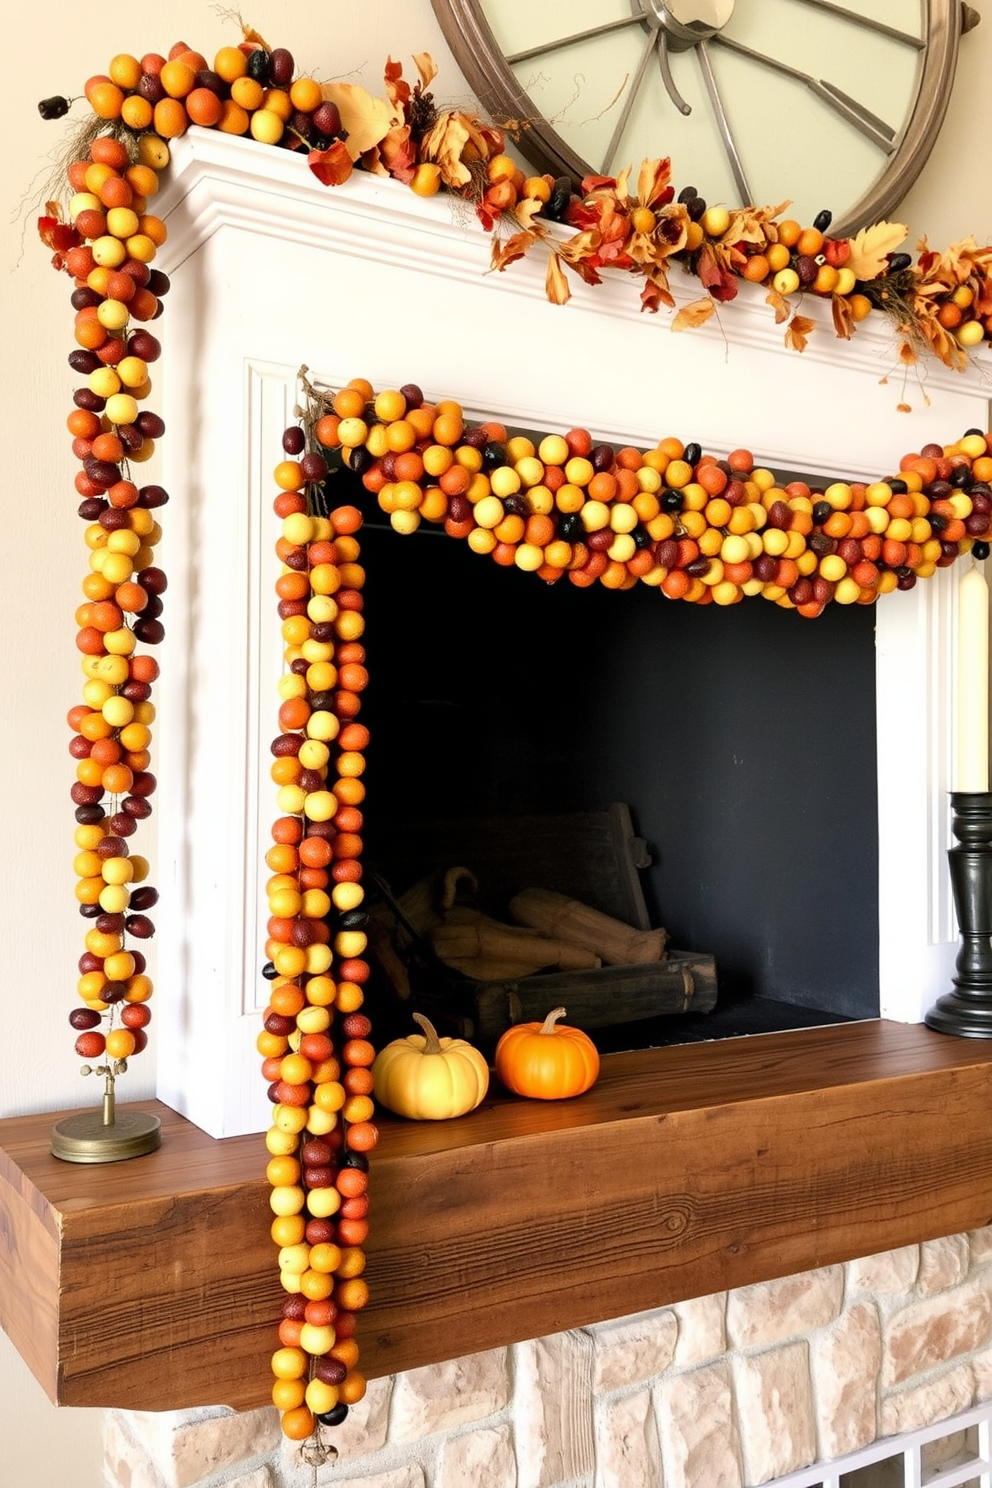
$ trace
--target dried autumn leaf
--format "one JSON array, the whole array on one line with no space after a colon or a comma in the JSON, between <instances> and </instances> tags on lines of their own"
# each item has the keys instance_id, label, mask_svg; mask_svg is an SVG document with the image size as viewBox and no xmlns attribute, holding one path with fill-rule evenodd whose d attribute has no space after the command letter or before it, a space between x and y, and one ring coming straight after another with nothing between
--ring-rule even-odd
<instances>
[{"instance_id":1,"label":"dried autumn leaf","mask_svg":"<svg viewBox=\"0 0 992 1488\"><path fill-rule=\"evenodd\" d=\"M535 216L541 213L544 204L537 197L522 197L513 208L513 216L522 227L529 228Z\"/></svg>"},{"instance_id":2,"label":"dried autumn leaf","mask_svg":"<svg viewBox=\"0 0 992 1488\"><path fill-rule=\"evenodd\" d=\"M54 250L51 261L52 267L59 271L65 268L65 254L82 240L78 232L71 224L63 222L58 204L50 202L46 204L50 215L37 218L37 227L40 239L45 246Z\"/></svg>"},{"instance_id":3,"label":"dried autumn leaf","mask_svg":"<svg viewBox=\"0 0 992 1488\"><path fill-rule=\"evenodd\" d=\"M886 272L888 256L896 251L905 240L909 230L902 224L885 221L860 230L851 241L851 256L846 264L854 273L858 281L870 281Z\"/></svg>"},{"instance_id":4,"label":"dried autumn leaf","mask_svg":"<svg viewBox=\"0 0 992 1488\"><path fill-rule=\"evenodd\" d=\"M421 89L427 89L437 74L438 69L430 54L426 52L413 54L413 59L419 74Z\"/></svg>"},{"instance_id":5,"label":"dried autumn leaf","mask_svg":"<svg viewBox=\"0 0 992 1488\"><path fill-rule=\"evenodd\" d=\"M650 209L654 209L658 204L666 204L671 198L671 163L669 157L643 161L638 174L637 197L639 202Z\"/></svg>"},{"instance_id":6,"label":"dried autumn leaf","mask_svg":"<svg viewBox=\"0 0 992 1488\"><path fill-rule=\"evenodd\" d=\"M243 38L246 43L253 43L262 47L266 52L271 52L272 48L268 44L258 32L249 26L242 25Z\"/></svg>"},{"instance_id":7,"label":"dried autumn leaf","mask_svg":"<svg viewBox=\"0 0 992 1488\"><path fill-rule=\"evenodd\" d=\"M563 259L573 266L577 266L580 261L596 258L602 247L601 235L594 230L577 232L560 244L558 250Z\"/></svg>"},{"instance_id":8,"label":"dried autumn leaf","mask_svg":"<svg viewBox=\"0 0 992 1488\"><path fill-rule=\"evenodd\" d=\"M571 292L563 269L557 253L552 252L549 257L545 288L548 300L553 304L564 305L571 297Z\"/></svg>"},{"instance_id":9,"label":"dried autumn leaf","mask_svg":"<svg viewBox=\"0 0 992 1488\"><path fill-rule=\"evenodd\" d=\"M341 184L349 178L354 168L352 159L344 142L335 139L326 150L311 150L308 155L308 166L317 178L326 186Z\"/></svg>"},{"instance_id":10,"label":"dried autumn leaf","mask_svg":"<svg viewBox=\"0 0 992 1488\"><path fill-rule=\"evenodd\" d=\"M835 331L838 338L845 339L851 339L855 324L853 312L850 302L845 296L834 294L832 298L832 314Z\"/></svg>"},{"instance_id":11,"label":"dried autumn leaf","mask_svg":"<svg viewBox=\"0 0 992 1488\"><path fill-rule=\"evenodd\" d=\"M730 221L721 241L732 244L742 242L753 244L764 244L777 240L777 226L773 237L771 231L774 220L790 206L792 202L786 201L775 206L762 208L748 207L731 211Z\"/></svg>"},{"instance_id":12,"label":"dried autumn leaf","mask_svg":"<svg viewBox=\"0 0 992 1488\"><path fill-rule=\"evenodd\" d=\"M468 116L451 110L439 114L432 128L422 141L421 154L423 159L434 162L440 166L444 183L452 189L459 190L471 184L472 175L462 158L465 149L472 139L473 133Z\"/></svg>"},{"instance_id":13,"label":"dried autumn leaf","mask_svg":"<svg viewBox=\"0 0 992 1488\"><path fill-rule=\"evenodd\" d=\"M816 320L796 314L791 321L785 335L785 345L791 349L801 352L806 348L808 337L816 327Z\"/></svg>"},{"instance_id":14,"label":"dried autumn leaf","mask_svg":"<svg viewBox=\"0 0 992 1488\"><path fill-rule=\"evenodd\" d=\"M671 295L667 290L667 284L664 291L660 285L648 277L643 284L640 296L641 312L657 313L663 303L670 308L675 304Z\"/></svg>"},{"instance_id":15,"label":"dried autumn leaf","mask_svg":"<svg viewBox=\"0 0 992 1488\"><path fill-rule=\"evenodd\" d=\"M403 108L408 103L413 91L411 86L402 76L402 64L394 61L388 56L384 71L384 78L387 94L392 103L398 107Z\"/></svg>"},{"instance_id":16,"label":"dried autumn leaf","mask_svg":"<svg viewBox=\"0 0 992 1488\"><path fill-rule=\"evenodd\" d=\"M898 348L898 359L905 365L915 365L918 360L918 355L914 347L907 341L903 339Z\"/></svg>"},{"instance_id":17,"label":"dried autumn leaf","mask_svg":"<svg viewBox=\"0 0 992 1488\"><path fill-rule=\"evenodd\" d=\"M539 234L533 231L525 231L517 233L502 241L494 237L491 244L491 269L502 272L511 264L521 259L538 240Z\"/></svg>"},{"instance_id":18,"label":"dried autumn leaf","mask_svg":"<svg viewBox=\"0 0 992 1488\"><path fill-rule=\"evenodd\" d=\"M941 325L933 311L909 324L898 328L923 349L928 349L947 367L960 371L967 367L968 356L954 335ZM905 341L899 351L900 359L910 365L908 353L915 352L915 348Z\"/></svg>"},{"instance_id":19,"label":"dried autumn leaf","mask_svg":"<svg viewBox=\"0 0 992 1488\"><path fill-rule=\"evenodd\" d=\"M389 102L375 97L357 85L341 82L330 82L323 85L321 91L325 100L335 103L339 110L343 129L347 132L347 150L353 161L382 141L393 125L400 122Z\"/></svg>"},{"instance_id":20,"label":"dried autumn leaf","mask_svg":"<svg viewBox=\"0 0 992 1488\"><path fill-rule=\"evenodd\" d=\"M729 264L726 250L721 251L717 244L705 242L699 254L696 272L700 281L716 300L725 302L735 298L738 292L738 281Z\"/></svg>"},{"instance_id":21,"label":"dried autumn leaf","mask_svg":"<svg viewBox=\"0 0 992 1488\"><path fill-rule=\"evenodd\" d=\"M788 302L780 292L771 287L766 297L766 303L774 309L776 324L781 324L790 317L791 309Z\"/></svg>"},{"instance_id":22,"label":"dried autumn leaf","mask_svg":"<svg viewBox=\"0 0 992 1488\"><path fill-rule=\"evenodd\" d=\"M680 332L700 326L707 322L715 312L716 304L710 296L706 296L681 308L673 319L671 326L672 331Z\"/></svg>"},{"instance_id":23,"label":"dried autumn leaf","mask_svg":"<svg viewBox=\"0 0 992 1488\"><path fill-rule=\"evenodd\" d=\"M380 174L385 173L405 184L413 179L417 164L416 146L411 137L411 127L406 124L393 126L379 144L362 157L363 168Z\"/></svg>"}]
</instances>

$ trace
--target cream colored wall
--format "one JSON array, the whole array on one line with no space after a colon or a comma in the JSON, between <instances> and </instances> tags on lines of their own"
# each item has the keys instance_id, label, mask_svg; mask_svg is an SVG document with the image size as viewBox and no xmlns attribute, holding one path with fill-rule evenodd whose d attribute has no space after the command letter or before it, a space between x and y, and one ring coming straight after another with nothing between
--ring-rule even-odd
<instances>
[{"instance_id":1,"label":"cream colored wall","mask_svg":"<svg viewBox=\"0 0 992 1488\"><path fill-rule=\"evenodd\" d=\"M0 224L0 334L7 351L0 366L0 416L5 533L0 584L0 810L5 848L0 864L4 902L4 1032L0 1065L0 1116L91 1103L95 1086L81 1082L66 1021L80 948L80 923L73 911L71 781L64 713L78 699L79 671L71 641L72 617L85 567L65 424L74 384L64 359L73 346L67 282L56 279L34 234L63 127L42 121L35 105L44 95L79 93L88 74L103 71L114 52L165 51L180 38L209 54L236 36L214 6L187 0L147 3L106 13L57 0L56 6L22 6L14 50L1 97L8 207ZM378 92L387 53L407 64L416 51L430 51L441 69L433 91L440 102L466 101L467 95L427 0L380 0L364 6L305 6L285 0L257 0L243 17L274 45L288 45L303 70L360 81ZM992 241L992 203L976 121L986 80L992 73L992 16L964 42L957 89L942 136L901 214L915 237L924 232L938 248L967 233ZM99 1411L55 1411L0 1335L0 1426L9 1478L32 1488L59 1481L73 1488L95 1488L100 1482ZM124 1098L152 1092L151 1052L128 1078ZM112 1278L108 1276L108 1326L112 1326Z\"/></svg>"}]
</instances>

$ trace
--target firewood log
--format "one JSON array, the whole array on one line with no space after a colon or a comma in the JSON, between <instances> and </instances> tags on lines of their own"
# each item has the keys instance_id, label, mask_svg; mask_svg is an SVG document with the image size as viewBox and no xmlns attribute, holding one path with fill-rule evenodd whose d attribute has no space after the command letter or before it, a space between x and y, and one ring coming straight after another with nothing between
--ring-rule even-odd
<instances>
[{"instance_id":1,"label":"firewood log","mask_svg":"<svg viewBox=\"0 0 992 1488\"><path fill-rule=\"evenodd\" d=\"M435 953L448 964L452 958L459 959L482 957L514 962L521 968L528 967L533 971L548 967L565 970L594 968L600 965L599 957L583 948L562 940L535 935L518 926L504 925L480 915L478 919L438 925L431 931L430 938Z\"/></svg>"},{"instance_id":2,"label":"firewood log","mask_svg":"<svg viewBox=\"0 0 992 1488\"><path fill-rule=\"evenodd\" d=\"M442 873L433 873L419 880L403 893L398 902L404 916L411 927L420 935L425 935L455 903L457 893L463 885L472 893L478 892L478 883L471 870L462 866L453 866Z\"/></svg>"},{"instance_id":3,"label":"firewood log","mask_svg":"<svg viewBox=\"0 0 992 1488\"><path fill-rule=\"evenodd\" d=\"M667 934L663 928L641 931L566 896L545 889L529 888L519 892L510 902L510 914L520 924L536 928L544 934L596 953L607 965L641 964L664 959Z\"/></svg>"}]
</instances>

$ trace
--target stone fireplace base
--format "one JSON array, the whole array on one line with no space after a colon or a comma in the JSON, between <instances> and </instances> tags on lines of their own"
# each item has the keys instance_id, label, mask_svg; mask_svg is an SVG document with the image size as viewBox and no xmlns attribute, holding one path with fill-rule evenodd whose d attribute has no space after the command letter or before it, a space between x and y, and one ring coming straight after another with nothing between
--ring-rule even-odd
<instances>
[{"instance_id":1,"label":"stone fireplace base","mask_svg":"<svg viewBox=\"0 0 992 1488\"><path fill-rule=\"evenodd\" d=\"M752 1488L817 1462L839 1458L881 1438L919 1429L992 1397L992 1231L991 1227L698 1299L616 1321L497 1349L370 1382L367 1396L330 1436L339 1452L338 1463L318 1469L316 1483L347 1488L643 1488ZM163 1413L108 1411L105 1420L106 1488L308 1488L314 1480L296 1445L282 1440L275 1409L238 1413L219 1408Z\"/></svg>"}]
</instances>

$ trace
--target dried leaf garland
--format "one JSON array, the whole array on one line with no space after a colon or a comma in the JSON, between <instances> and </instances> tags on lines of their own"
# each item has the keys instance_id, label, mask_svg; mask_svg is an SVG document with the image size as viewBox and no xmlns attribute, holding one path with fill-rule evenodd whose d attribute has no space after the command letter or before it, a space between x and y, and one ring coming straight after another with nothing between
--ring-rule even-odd
<instances>
[{"instance_id":1,"label":"dried leaf garland","mask_svg":"<svg viewBox=\"0 0 992 1488\"><path fill-rule=\"evenodd\" d=\"M586 284L599 285L603 268L624 270L640 278L640 306L646 313L677 309L669 282L671 261L678 260L707 293L676 316L672 329L683 330L713 310L696 308L735 299L742 278L763 286L778 323L788 325L787 344L801 351L816 325L811 317L795 314L807 294L830 301L834 333L847 341L870 312L886 314L906 344L954 369L967 368L974 352L992 336L992 245L981 248L972 236L937 254L921 239L916 266L901 248L908 234L904 224L886 221L867 226L850 239L823 238L823 253L797 255L798 225L781 218L792 202L719 210L715 225L690 218L685 202L676 200L669 157L647 159L612 176L590 174L583 179L579 194L561 200L561 183L548 174L527 181L504 162L491 174L493 158L505 155L507 134L528 129L530 120L505 121L502 129L458 108L438 110L429 89L438 72L429 52L414 53L415 82L404 78L402 63L387 57L382 98L351 82L322 83L321 98L336 105L342 121L338 139L318 139L307 155L309 169L324 185L340 185L357 169L406 183L424 197L440 188L469 201L486 232L512 221L521 231L492 249L492 268L501 271L541 243L551 252L545 280L550 301L563 305L570 297L566 271L573 270ZM134 137L120 121L94 117L75 130L66 161L82 156L98 133ZM50 202L37 227L61 268L70 229ZM773 245L787 246L788 285L778 279L783 264L758 266ZM282 143L298 149L308 129L286 130ZM256 30L240 25L247 44L271 50ZM815 257L819 271L811 285L807 265L799 272L801 257ZM565 241L545 229L560 221L574 232ZM832 284L826 267L844 276L841 285Z\"/></svg>"}]
</instances>

